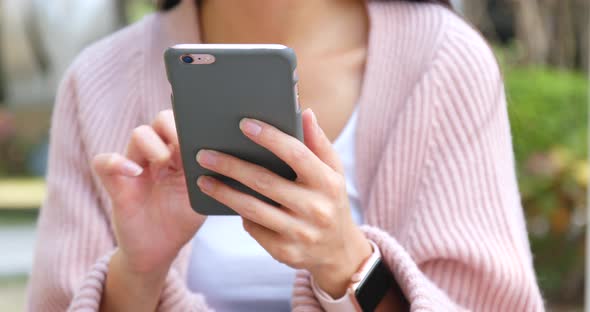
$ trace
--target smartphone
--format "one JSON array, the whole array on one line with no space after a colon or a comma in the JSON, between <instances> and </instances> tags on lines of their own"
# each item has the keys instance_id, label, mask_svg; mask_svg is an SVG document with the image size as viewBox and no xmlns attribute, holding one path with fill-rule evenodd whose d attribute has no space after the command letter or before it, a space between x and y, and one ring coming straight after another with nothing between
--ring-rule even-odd
<instances>
[{"instance_id":1,"label":"smartphone","mask_svg":"<svg viewBox=\"0 0 590 312\"><path fill-rule=\"evenodd\" d=\"M236 215L233 210L201 192L196 183L198 177L202 175L210 175L238 190L275 205L273 201L234 180L205 169L196 162L196 153L202 149L212 149L235 156L266 168L287 179L293 180L297 177L294 172L286 163L264 148L252 142L239 130L239 121L245 117L261 120L302 141L303 135L297 89L296 58L294 51L286 46L273 44L182 44L169 47L164 54L167 76L172 88L172 102L190 202L193 209L202 215Z\"/></svg>"}]
</instances>

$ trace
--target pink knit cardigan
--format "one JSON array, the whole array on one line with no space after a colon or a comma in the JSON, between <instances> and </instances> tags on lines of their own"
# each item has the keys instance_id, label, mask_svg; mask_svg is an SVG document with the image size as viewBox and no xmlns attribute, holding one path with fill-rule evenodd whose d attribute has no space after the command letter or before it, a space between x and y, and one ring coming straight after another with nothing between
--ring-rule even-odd
<instances>
[{"instance_id":1,"label":"pink knit cardigan","mask_svg":"<svg viewBox=\"0 0 590 312\"><path fill-rule=\"evenodd\" d=\"M451 311L464 309L482 311L539 311L545 308L536 281L516 180L512 147L502 78L492 52L478 33L443 6L392 1L369 3L371 29L356 137L357 177L367 236L379 245L385 260L410 303L412 311ZM165 48L176 43L199 42L194 0L183 0L180 6L167 13L157 13L91 46L76 59L61 84L52 121L47 197L41 210L33 271L29 285L28 311L96 311L99 307L109 259L116 245L110 220L111 205L108 196L89 166L92 157L101 152L123 152L132 129L151 120L159 111L170 107L170 88L165 75L162 54ZM209 311L204 296L193 293L185 286L190 243L182 250L169 273L158 307L159 311ZM311 290L307 273L298 271L291 304L295 311L321 311L320 307Z\"/></svg>"}]
</instances>

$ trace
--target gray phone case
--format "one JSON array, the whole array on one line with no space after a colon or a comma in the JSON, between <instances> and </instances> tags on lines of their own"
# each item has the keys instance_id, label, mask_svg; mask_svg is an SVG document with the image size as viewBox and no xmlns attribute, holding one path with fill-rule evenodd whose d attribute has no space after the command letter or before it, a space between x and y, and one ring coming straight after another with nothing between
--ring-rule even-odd
<instances>
[{"instance_id":1,"label":"gray phone case","mask_svg":"<svg viewBox=\"0 0 590 312\"><path fill-rule=\"evenodd\" d=\"M168 79L172 87L172 102L190 202L195 211L204 215L235 215L234 211L201 192L196 183L198 177L202 175L211 175L234 188L272 204L276 203L232 179L225 177L203 168L196 161L196 153L202 149L211 149L221 151L262 166L288 179L294 180L296 176L292 169L276 156L245 137L239 128L239 121L246 116L264 121L303 141L300 110L298 106L296 90L296 57L292 49L277 45L216 45L198 44L196 45L179 45L168 48L164 55ZM215 56L215 62L211 64L184 64L180 58L187 54L210 54Z\"/></svg>"}]
</instances>

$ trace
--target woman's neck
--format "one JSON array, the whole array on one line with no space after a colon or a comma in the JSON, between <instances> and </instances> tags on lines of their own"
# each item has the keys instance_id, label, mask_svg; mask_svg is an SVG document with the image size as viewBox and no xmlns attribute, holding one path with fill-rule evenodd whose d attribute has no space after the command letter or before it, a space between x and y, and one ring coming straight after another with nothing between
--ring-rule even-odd
<instances>
[{"instance_id":1,"label":"woman's neck","mask_svg":"<svg viewBox=\"0 0 590 312\"><path fill-rule=\"evenodd\" d=\"M250 0L246 1L224 0L203 0L200 10L201 36L204 41L210 43L278 43L287 45L294 48L298 54L309 54L317 56L318 54L345 52L365 45L368 29L368 19L364 0Z\"/></svg>"}]
</instances>

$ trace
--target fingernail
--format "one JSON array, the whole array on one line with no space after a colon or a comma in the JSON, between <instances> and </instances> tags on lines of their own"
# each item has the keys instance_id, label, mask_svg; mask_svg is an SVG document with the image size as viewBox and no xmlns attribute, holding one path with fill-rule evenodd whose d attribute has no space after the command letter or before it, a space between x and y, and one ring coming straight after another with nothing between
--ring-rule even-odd
<instances>
[{"instance_id":1,"label":"fingernail","mask_svg":"<svg viewBox=\"0 0 590 312\"><path fill-rule=\"evenodd\" d=\"M123 171L125 175L131 176L135 177L141 175L142 171L143 173L143 168L134 162L130 161L126 161L123 165Z\"/></svg>"},{"instance_id":2,"label":"fingernail","mask_svg":"<svg viewBox=\"0 0 590 312\"><path fill-rule=\"evenodd\" d=\"M213 151L207 150L200 150L197 154L197 155L196 159L199 164L209 166L215 166L217 162L218 158L217 154Z\"/></svg>"},{"instance_id":3,"label":"fingernail","mask_svg":"<svg viewBox=\"0 0 590 312\"><path fill-rule=\"evenodd\" d=\"M210 192L213 188L213 182L211 178L206 176L200 176L197 181L197 186L198 184L199 188L205 192Z\"/></svg>"},{"instance_id":4,"label":"fingernail","mask_svg":"<svg viewBox=\"0 0 590 312\"><path fill-rule=\"evenodd\" d=\"M240 125L240 129L247 134L254 136L255 136L259 135L262 130L262 127L256 122L251 119L245 118L241 120Z\"/></svg>"}]
</instances>

